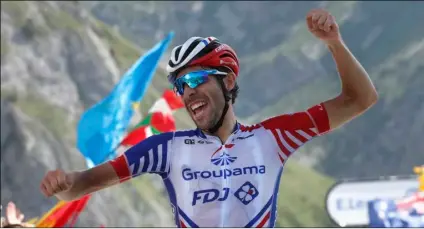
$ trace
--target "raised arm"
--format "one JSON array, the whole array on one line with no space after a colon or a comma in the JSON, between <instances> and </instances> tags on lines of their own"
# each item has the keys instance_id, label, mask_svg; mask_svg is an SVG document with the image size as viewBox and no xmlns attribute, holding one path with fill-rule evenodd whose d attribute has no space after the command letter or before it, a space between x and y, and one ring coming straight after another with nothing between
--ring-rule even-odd
<instances>
[{"instance_id":1,"label":"raised arm","mask_svg":"<svg viewBox=\"0 0 424 229\"><path fill-rule=\"evenodd\" d=\"M281 160L282 164L300 147L317 136L322 135L346 123L364 112L371 106L376 103L378 95L367 73L345 45L341 37L338 26L333 16L323 9L309 11L306 19L309 31L324 42L325 42L332 54L337 66L341 81L342 89L341 93L336 97L311 107L305 111L281 115L270 118L261 122L262 126L271 132L276 144L279 159Z\"/></svg>"},{"instance_id":2,"label":"raised arm","mask_svg":"<svg viewBox=\"0 0 424 229\"><path fill-rule=\"evenodd\" d=\"M48 172L42 181L40 187L43 194L48 197L55 196L59 199L67 201L78 199L85 195L111 186L145 173L156 173L161 175L165 175L169 172L170 166L170 160L168 154L169 145L172 139L173 133L164 133L159 135L155 135L150 137L131 148L122 155L113 160L107 162L92 168L83 171L71 172L67 173L61 170L57 170Z\"/></svg>"},{"instance_id":3,"label":"raised arm","mask_svg":"<svg viewBox=\"0 0 424 229\"><path fill-rule=\"evenodd\" d=\"M309 11L306 19L309 31L324 42L331 52L335 61L340 78L342 88L341 92L338 96L323 103L327 112L331 130L341 126L364 112L369 108L376 103L378 96L377 92L370 79L366 71L359 62L349 50L343 41L340 34L339 28L333 16L323 9Z\"/></svg>"}]
</instances>

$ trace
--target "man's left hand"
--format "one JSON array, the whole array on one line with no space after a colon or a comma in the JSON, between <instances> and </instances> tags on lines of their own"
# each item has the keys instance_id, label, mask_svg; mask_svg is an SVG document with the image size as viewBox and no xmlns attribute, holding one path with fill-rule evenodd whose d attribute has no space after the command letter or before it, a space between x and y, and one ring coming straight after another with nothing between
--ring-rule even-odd
<instances>
[{"instance_id":1,"label":"man's left hand","mask_svg":"<svg viewBox=\"0 0 424 229\"><path fill-rule=\"evenodd\" d=\"M335 41L337 42L341 40L341 37L338 25L335 20L335 17L325 10L321 9L315 9L310 11L307 15L306 19L308 28L310 32L327 44Z\"/></svg>"}]
</instances>

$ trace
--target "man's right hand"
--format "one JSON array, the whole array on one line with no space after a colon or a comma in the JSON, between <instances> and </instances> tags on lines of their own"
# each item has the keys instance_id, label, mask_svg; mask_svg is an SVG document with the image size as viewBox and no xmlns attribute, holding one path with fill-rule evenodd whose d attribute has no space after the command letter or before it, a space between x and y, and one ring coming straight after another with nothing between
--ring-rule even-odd
<instances>
[{"instance_id":1,"label":"man's right hand","mask_svg":"<svg viewBox=\"0 0 424 229\"><path fill-rule=\"evenodd\" d=\"M70 174L66 173L62 170L58 169L59 170L49 171L44 177L40 185L40 188L42 192L46 197L50 197L57 194L68 191L73 185L74 181L74 174Z\"/></svg>"}]
</instances>

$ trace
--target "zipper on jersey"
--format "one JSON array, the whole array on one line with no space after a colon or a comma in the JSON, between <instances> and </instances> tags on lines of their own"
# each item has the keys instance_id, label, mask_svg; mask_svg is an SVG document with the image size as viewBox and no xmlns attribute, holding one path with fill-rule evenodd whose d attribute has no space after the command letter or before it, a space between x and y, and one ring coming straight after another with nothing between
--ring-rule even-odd
<instances>
[{"instance_id":1,"label":"zipper on jersey","mask_svg":"<svg viewBox=\"0 0 424 229\"><path fill-rule=\"evenodd\" d=\"M229 136L225 142L221 142L223 141L217 136L207 134L202 132L202 133L206 138L207 139L219 142L220 146L224 146L225 145L230 144L236 134L239 132L240 128L240 125L237 121L234 127L233 131ZM199 131L201 131L200 129Z\"/></svg>"}]
</instances>

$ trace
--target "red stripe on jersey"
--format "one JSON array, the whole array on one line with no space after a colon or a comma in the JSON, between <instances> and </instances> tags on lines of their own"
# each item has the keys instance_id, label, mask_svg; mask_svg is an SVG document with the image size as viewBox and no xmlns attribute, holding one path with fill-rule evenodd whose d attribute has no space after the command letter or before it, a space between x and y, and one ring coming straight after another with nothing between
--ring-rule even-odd
<instances>
[{"instance_id":1,"label":"red stripe on jersey","mask_svg":"<svg viewBox=\"0 0 424 229\"><path fill-rule=\"evenodd\" d=\"M282 137L283 137L286 142L287 142L289 146L293 148L295 150L299 147L296 143L291 140L285 132L286 131L281 130Z\"/></svg>"},{"instance_id":2,"label":"red stripe on jersey","mask_svg":"<svg viewBox=\"0 0 424 229\"><path fill-rule=\"evenodd\" d=\"M283 145L279 136L275 129L271 129L271 131L274 136L281 151L288 157L290 154L290 153L287 148L283 146L285 145Z\"/></svg>"},{"instance_id":3,"label":"red stripe on jersey","mask_svg":"<svg viewBox=\"0 0 424 229\"><path fill-rule=\"evenodd\" d=\"M278 152L277 153L282 164L284 164L284 160Z\"/></svg>"},{"instance_id":4,"label":"red stripe on jersey","mask_svg":"<svg viewBox=\"0 0 424 229\"><path fill-rule=\"evenodd\" d=\"M270 216L270 212L268 212L261 222L262 223L258 224L257 228L262 228L265 224L269 218Z\"/></svg>"},{"instance_id":5,"label":"red stripe on jersey","mask_svg":"<svg viewBox=\"0 0 424 229\"><path fill-rule=\"evenodd\" d=\"M309 135L309 136L314 137L317 135L315 132L310 129L302 129L303 131Z\"/></svg>"},{"instance_id":6,"label":"red stripe on jersey","mask_svg":"<svg viewBox=\"0 0 424 229\"><path fill-rule=\"evenodd\" d=\"M317 129L318 129L318 133L323 134L329 131L330 129L328 114L322 102L321 104L314 106L308 109L307 111L313 119Z\"/></svg>"},{"instance_id":7,"label":"red stripe on jersey","mask_svg":"<svg viewBox=\"0 0 424 229\"><path fill-rule=\"evenodd\" d=\"M257 124L256 125L248 126L240 125L240 131L245 132L250 132L261 127L261 125Z\"/></svg>"},{"instance_id":8,"label":"red stripe on jersey","mask_svg":"<svg viewBox=\"0 0 424 229\"><path fill-rule=\"evenodd\" d=\"M180 220L181 226L183 228L187 228L187 227L184 223L184 222Z\"/></svg>"},{"instance_id":9,"label":"red stripe on jersey","mask_svg":"<svg viewBox=\"0 0 424 229\"><path fill-rule=\"evenodd\" d=\"M213 157L216 153L222 149L222 144L212 155L211 157Z\"/></svg>"},{"instance_id":10,"label":"red stripe on jersey","mask_svg":"<svg viewBox=\"0 0 424 229\"><path fill-rule=\"evenodd\" d=\"M130 172L127 161L124 153L118 157L108 162L114 169L119 178L120 182L123 182L131 178L130 173Z\"/></svg>"},{"instance_id":11,"label":"red stripe on jersey","mask_svg":"<svg viewBox=\"0 0 424 229\"><path fill-rule=\"evenodd\" d=\"M227 144L226 143L225 148L231 148L236 144Z\"/></svg>"},{"instance_id":12,"label":"red stripe on jersey","mask_svg":"<svg viewBox=\"0 0 424 229\"><path fill-rule=\"evenodd\" d=\"M299 134L295 131L291 131L290 133L296 138L303 143L307 142L308 140L308 139Z\"/></svg>"}]
</instances>

